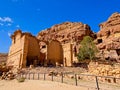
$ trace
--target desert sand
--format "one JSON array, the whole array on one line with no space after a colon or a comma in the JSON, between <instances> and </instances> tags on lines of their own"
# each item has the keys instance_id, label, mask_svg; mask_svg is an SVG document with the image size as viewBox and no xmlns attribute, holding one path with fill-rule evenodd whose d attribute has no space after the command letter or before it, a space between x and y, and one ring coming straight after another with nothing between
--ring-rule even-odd
<instances>
[{"instance_id":1,"label":"desert sand","mask_svg":"<svg viewBox=\"0 0 120 90\"><path fill-rule=\"evenodd\" d=\"M0 81L0 90L89 90L87 88L83 87L76 86L64 84L63 83L48 81L34 80L27 80L24 82L20 83L16 80L8 81L1 80L3 81Z\"/></svg>"}]
</instances>

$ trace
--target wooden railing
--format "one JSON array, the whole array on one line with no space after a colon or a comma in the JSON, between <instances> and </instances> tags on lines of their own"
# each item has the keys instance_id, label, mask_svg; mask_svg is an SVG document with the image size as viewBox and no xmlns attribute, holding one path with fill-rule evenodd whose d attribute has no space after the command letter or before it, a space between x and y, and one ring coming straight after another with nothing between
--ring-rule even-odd
<instances>
[{"instance_id":1,"label":"wooden railing","mask_svg":"<svg viewBox=\"0 0 120 90\"><path fill-rule=\"evenodd\" d=\"M120 90L120 78L118 78L107 76L98 76L94 75L82 74L66 73L62 73L58 76L56 76L53 74L49 75L48 73L23 73L19 74L20 77L24 77L29 80L43 80L56 81L58 82L70 84L78 86L87 87L88 89L95 90L93 89L98 90L110 90L101 86L104 85L108 85L106 84L110 85L111 88L111 85L113 85L113 88L115 84L115 87L119 88L117 89L113 89L116 90ZM110 79L114 80L113 81L113 82L112 84L109 82L110 83L106 82L101 82L99 78ZM86 78L86 80L82 79L80 79L80 77L82 77ZM89 77L92 79L94 80L90 80L88 79L87 81L87 79ZM68 78L67 76L70 76L68 75L72 75L73 76ZM90 84L90 86L89 86L86 84ZM78 78L79 77L79 80Z\"/></svg>"}]
</instances>

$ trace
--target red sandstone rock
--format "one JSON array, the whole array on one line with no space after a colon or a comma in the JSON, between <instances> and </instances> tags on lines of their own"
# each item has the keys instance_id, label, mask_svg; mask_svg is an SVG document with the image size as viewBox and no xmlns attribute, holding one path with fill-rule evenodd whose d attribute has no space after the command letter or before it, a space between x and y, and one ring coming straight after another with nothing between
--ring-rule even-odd
<instances>
[{"instance_id":1,"label":"red sandstone rock","mask_svg":"<svg viewBox=\"0 0 120 90\"><path fill-rule=\"evenodd\" d=\"M114 34L119 32L120 34L120 14L119 13L115 13L110 16L110 17L106 22L102 23L99 25L101 29L98 33L97 35L100 37L102 36L106 36L110 34Z\"/></svg>"},{"instance_id":2,"label":"red sandstone rock","mask_svg":"<svg viewBox=\"0 0 120 90\"><path fill-rule=\"evenodd\" d=\"M55 39L61 42L62 43L67 43L72 41L73 42L78 42L82 40L84 36L90 35L88 36L93 36L93 33L90 28L87 24L80 23L64 22L65 23L55 25L50 28L47 29L40 32L39 33L37 36L37 37L40 41L44 41L55 40Z\"/></svg>"},{"instance_id":3,"label":"red sandstone rock","mask_svg":"<svg viewBox=\"0 0 120 90\"><path fill-rule=\"evenodd\" d=\"M7 58L8 54L6 53L0 53L0 63L8 61L7 60Z\"/></svg>"},{"instance_id":4,"label":"red sandstone rock","mask_svg":"<svg viewBox=\"0 0 120 90\"><path fill-rule=\"evenodd\" d=\"M97 33L97 37L99 41L101 39L102 42L99 42L97 45L98 48L103 51L103 57L104 57L108 58L106 57L112 58L112 61L114 56L114 60L118 59L120 55L120 15L119 13L115 13L111 15L109 19L105 22L101 24L100 25L101 30ZM114 52L114 53L111 52L115 51ZM108 53L105 53L106 52Z\"/></svg>"}]
</instances>

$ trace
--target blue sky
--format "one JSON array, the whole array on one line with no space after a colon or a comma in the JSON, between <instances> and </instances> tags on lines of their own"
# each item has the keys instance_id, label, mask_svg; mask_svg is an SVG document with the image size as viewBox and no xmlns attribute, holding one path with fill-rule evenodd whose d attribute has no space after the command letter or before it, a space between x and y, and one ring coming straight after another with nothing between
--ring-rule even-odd
<instances>
[{"instance_id":1,"label":"blue sky","mask_svg":"<svg viewBox=\"0 0 120 90\"><path fill-rule=\"evenodd\" d=\"M78 22L82 22L91 26L91 27L94 32L98 32L99 30L99 29L98 25L103 22L107 20L107 19L112 13L116 12L120 12L120 0L0 0L0 52L4 52L4 53L9 51L9 47L11 43L10 35L17 29L22 29L25 33L26 31L32 33L33 35L37 35L37 33L41 30L48 28L54 25L54 24L58 24L67 21Z\"/></svg>"}]
</instances>

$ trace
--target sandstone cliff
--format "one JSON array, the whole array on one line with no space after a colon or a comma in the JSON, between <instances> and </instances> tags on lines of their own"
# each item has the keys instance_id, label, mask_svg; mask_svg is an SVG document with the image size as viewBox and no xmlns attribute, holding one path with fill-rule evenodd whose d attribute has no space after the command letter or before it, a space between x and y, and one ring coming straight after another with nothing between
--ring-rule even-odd
<instances>
[{"instance_id":1,"label":"sandstone cliff","mask_svg":"<svg viewBox=\"0 0 120 90\"><path fill-rule=\"evenodd\" d=\"M107 21L101 24L100 25L100 30L97 34L98 40L97 38L98 44L97 43L98 48L103 52L101 52L105 58L109 59L110 58L114 59L115 61L115 59L119 60L120 58L120 15L119 13L115 13L113 14L109 17Z\"/></svg>"},{"instance_id":2,"label":"sandstone cliff","mask_svg":"<svg viewBox=\"0 0 120 90\"><path fill-rule=\"evenodd\" d=\"M47 43L47 42L52 40L56 40L60 41L61 44L71 43L75 44L74 45L77 49L77 54L79 50L79 45L80 41L84 38L83 37L88 35L94 38L95 40L96 36L95 33L93 33L90 27L86 24L84 24L80 22L65 22L60 24L55 25L50 28L47 29L40 32L39 33L37 36L37 37L40 41L40 46L41 45ZM117 59L118 61L120 58L120 15L119 13L115 13L111 15L106 22L100 24L99 27L100 25L100 30L97 34L97 39L95 41L97 46L100 51L100 54L99 52L98 57L102 57L102 59L107 59L107 60L111 58L115 60ZM44 43L41 44L41 42L46 42Z\"/></svg>"},{"instance_id":3,"label":"sandstone cliff","mask_svg":"<svg viewBox=\"0 0 120 90\"><path fill-rule=\"evenodd\" d=\"M93 36L93 32L91 31L90 26L89 26L86 24L84 24L80 22L79 23L75 22L76 23L70 22L63 22L65 23L55 25L50 28L47 29L40 32L39 33L37 36L37 38L41 41L46 41L53 40L55 39L59 41L63 44L63 43L74 42L78 42L82 40L83 38L83 36L90 35L88 36Z\"/></svg>"},{"instance_id":4,"label":"sandstone cliff","mask_svg":"<svg viewBox=\"0 0 120 90\"><path fill-rule=\"evenodd\" d=\"M62 48L60 54L57 54L56 50L57 48L57 44L54 46L55 50L53 50L53 47L52 50L54 51L55 51L53 55L53 57L51 54L52 58L56 56L56 58L59 56L57 55L61 55L60 57L64 58L67 63L67 64L64 65L68 65L68 62L70 67L71 65L71 61L76 62L78 62L77 57L77 53L79 52L80 42L83 38L85 36L89 36L94 37L94 34L91 29L87 24L84 24L80 22L65 22L60 24L55 25L50 28L47 29L40 32L39 33L37 36L38 39L40 40L39 45L40 45L41 59L44 59L41 61L44 61L46 56L47 56L47 59L48 58L47 54L48 55L50 54L48 50L50 50L45 47L47 43L48 47L49 48L50 44L49 46L51 40L56 41L56 40L60 42L60 47L62 44ZM59 50L58 48L57 52ZM62 51L63 49L64 53ZM59 59L55 59L57 60ZM70 45L71 44L73 45ZM51 50L50 51L51 53Z\"/></svg>"},{"instance_id":5,"label":"sandstone cliff","mask_svg":"<svg viewBox=\"0 0 120 90\"><path fill-rule=\"evenodd\" d=\"M118 33L120 33L120 14L116 12L117 13L114 13L110 16L106 22L102 23L99 25L101 30L99 31L97 35L99 36L97 37L107 36Z\"/></svg>"}]
</instances>

